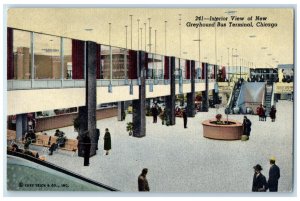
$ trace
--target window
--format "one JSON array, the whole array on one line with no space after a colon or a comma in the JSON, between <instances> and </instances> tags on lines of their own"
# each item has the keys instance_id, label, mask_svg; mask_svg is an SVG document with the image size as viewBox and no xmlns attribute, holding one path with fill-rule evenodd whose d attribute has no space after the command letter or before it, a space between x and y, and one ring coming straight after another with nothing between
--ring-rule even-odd
<instances>
[{"instance_id":1,"label":"window","mask_svg":"<svg viewBox=\"0 0 300 201\"><path fill-rule=\"evenodd\" d=\"M60 79L61 77L61 67L60 46L60 39L61 38L52 36L39 34L34 34L34 59L35 75L35 79Z\"/></svg>"},{"instance_id":2,"label":"window","mask_svg":"<svg viewBox=\"0 0 300 201\"><path fill-rule=\"evenodd\" d=\"M14 75L14 79L19 79L17 80L24 79L31 79L31 33L29 32L17 30L13 30L13 57L14 69L13 73Z\"/></svg>"},{"instance_id":3,"label":"window","mask_svg":"<svg viewBox=\"0 0 300 201\"><path fill-rule=\"evenodd\" d=\"M72 40L67 38L64 38L63 41L63 58L64 64L63 66L64 70L63 71L64 75L64 79L72 79Z\"/></svg>"}]
</instances>

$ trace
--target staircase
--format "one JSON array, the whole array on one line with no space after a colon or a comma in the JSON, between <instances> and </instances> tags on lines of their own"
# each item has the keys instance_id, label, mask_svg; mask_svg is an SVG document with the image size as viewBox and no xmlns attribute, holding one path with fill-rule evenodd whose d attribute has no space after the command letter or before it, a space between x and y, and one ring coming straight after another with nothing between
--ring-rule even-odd
<instances>
[{"instance_id":1,"label":"staircase","mask_svg":"<svg viewBox=\"0 0 300 201\"><path fill-rule=\"evenodd\" d=\"M264 104L266 112L265 113L268 117L269 115L269 113L271 109L273 89L273 83L267 82L267 84L265 86L265 91Z\"/></svg>"}]
</instances>

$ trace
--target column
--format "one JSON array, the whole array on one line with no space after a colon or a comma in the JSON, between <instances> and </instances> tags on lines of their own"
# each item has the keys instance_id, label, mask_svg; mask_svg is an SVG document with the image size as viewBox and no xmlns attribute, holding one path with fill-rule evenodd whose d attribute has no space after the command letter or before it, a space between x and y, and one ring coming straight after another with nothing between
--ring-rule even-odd
<instances>
[{"instance_id":1,"label":"column","mask_svg":"<svg viewBox=\"0 0 300 201\"><path fill-rule=\"evenodd\" d=\"M96 155L97 142L96 137L96 96L97 98L96 91L96 63L97 43L88 41L86 43L86 66L85 70L86 90L86 103L84 107L79 107L79 117L80 121L79 138L79 145L78 156L84 156L82 151L84 150L87 145L83 142L84 140L84 134L88 133L91 143L90 156Z\"/></svg>"},{"instance_id":2,"label":"column","mask_svg":"<svg viewBox=\"0 0 300 201\"><path fill-rule=\"evenodd\" d=\"M171 57L171 64L169 69L170 71L170 95L166 97L166 108L167 116L169 121L169 125L175 125L176 121L175 120L175 99L176 101L175 94L175 61L175 57Z\"/></svg>"},{"instance_id":3,"label":"column","mask_svg":"<svg viewBox=\"0 0 300 201\"><path fill-rule=\"evenodd\" d=\"M195 62L196 61L192 60L188 63L190 63L190 73L188 73L192 76L190 77L191 83L191 93L187 93L187 116L190 117L195 117L195 85Z\"/></svg>"},{"instance_id":4,"label":"column","mask_svg":"<svg viewBox=\"0 0 300 201\"><path fill-rule=\"evenodd\" d=\"M202 91L202 111L204 112L208 112L209 107L208 94L209 87L208 78L208 69L207 71L208 64L206 63L202 63L202 68L204 72L205 82L205 91Z\"/></svg>"},{"instance_id":5,"label":"column","mask_svg":"<svg viewBox=\"0 0 300 201\"><path fill-rule=\"evenodd\" d=\"M16 138L17 140L22 139L25 134L27 131L27 114L17 114L16 117Z\"/></svg>"},{"instance_id":6,"label":"column","mask_svg":"<svg viewBox=\"0 0 300 201\"><path fill-rule=\"evenodd\" d=\"M118 116L117 117L118 121L121 121L125 120L125 102L123 101L119 101L118 104Z\"/></svg>"},{"instance_id":7,"label":"column","mask_svg":"<svg viewBox=\"0 0 300 201\"><path fill-rule=\"evenodd\" d=\"M219 104L219 103L218 88L217 90L218 86L218 72L219 74L218 70L218 66L216 65L214 65L215 77L215 83L213 91L213 104L216 105L214 104Z\"/></svg>"},{"instance_id":8,"label":"column","mask_svg":"<svg viewBox=\"0 0 300 201\"><path fill-rule=\"evenodd\" d=\"M140 82L139 89L139 99L135 100L132 101L133 111L133 116L132 114L133 120L133 136L136 137L144 137L146 134L146 127L145 108L146 94L145 87L146 89L145 82L146 71L145 68L145 52L139 50L138 55L138 64L137 68L138 68Z\"/></svg>"}]
</instances>

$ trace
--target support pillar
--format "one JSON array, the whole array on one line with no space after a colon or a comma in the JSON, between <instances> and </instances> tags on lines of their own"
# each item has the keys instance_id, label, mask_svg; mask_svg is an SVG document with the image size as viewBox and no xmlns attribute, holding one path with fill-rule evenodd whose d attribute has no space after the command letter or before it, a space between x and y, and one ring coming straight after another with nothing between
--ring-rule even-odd
<instances>
[{"instance_id":1,"label":"support pillar","mask_svg":"<svg viewBox=\"0 0 300 201\"><path fill-rule=\"evenodd\" d=\"M217 90L218 84L217 86L218 82L218 71L219 73L218 68L218 66L216 65L214 65L215 77L215 84L214 88L212 92L213 92L213 104L216 105L214 104L219 104L219 100L218 89Z\"/></svg>"},{"instance_id":2,"label":"support pillar","mask_svg":"<svg viewBox=\"0 0 300 201\"><path fill-rule=\"evenodd\" d=\"M146 134L146 119L145 115L146 97L146 93L145 78L146 74L145 65L145 52L139 50L138 55L138 60L139 58L138 67L139 77L140 81L139 90L139 99L135 100L132 101L133 111L133 116L132 114L133 120L133 136L136 137L144 137Z\"/></svg>"},{"instance_id":3,"label":"support pillar","mask_svg":"<svg viewBox=\"0 0 300 201\"><path fill-rule=\"evenodd\" d=\"M175 120L175 99L176 101L175 92L175 57L171 57L170 73L170 95L166 97L166 107L167 117L169 121L169 125L175 125L176 121Z\"/></svg>"},{"instance_id":4,"label":"support pillar","mask_svg":"<svg viewBox=\"0 0 300 201\"><path fill-rule=\"evenodd\" d=\"M205 91L202 91L202 111L204 112L208 112L209 108L208 92L209 88L208 75L208 71L207 69L208 65L207 63L203 63L202 67L203 67L204 74L205 78Z\"/></svg>"},{"instance_id":5,"label":"support pillar","mask_svg":"<svg viewBox=\"0 0 300 201\"><path fill-rule=\"evenodd\" d=\"M191 60L193 61L190 61L190 67L191 73L190 71L191 77L190 76L191 84L191 93L187 93L187 116L190 117L195 117L195 112L196 114L195 107L195 61Z\"/></svg>"},{"instance_id":6,"label":"support pillar","mask_svg":"<svg viewBox=\"0 0 300 201\"><path fill-rule=\"evenodd\" d=\"M17 114L16 117L16 139L20 140L24 137L28 127L27 126L27 114Z\"/></svg>"},{"instance_id":7,"label":"support pillar","mask_svg":"<svg viewBox=\"0 0 300 201\"><path fill-rule=\"evenodd\" d=\"M118 104L118 117L117 115L118 121L122 121L125 120L125 102L123 101L119 101Z\"/></svg>"},{"instance_id":8,"label":"support pillar","mask_svg":"<svg viewBox=\"0 0 300 201\"><path fill-rule=\"evenodd\" d=\"M86 88L86 92L85 94L86 98L86 102L84 107L80 107L79 110L80 127L79 132L79 145L78 156L84 156L83 151L88 145L84 142L88 140L86 140L85 136L86 134L89 136L91 144L90 147L90 157L96 154L97 143L96 126L96 96L97 98L96 91L96 68L97 52L98 44L94 42L88 41L86 43L86 67L85 72Z\"/></svg>"}]
</instances>

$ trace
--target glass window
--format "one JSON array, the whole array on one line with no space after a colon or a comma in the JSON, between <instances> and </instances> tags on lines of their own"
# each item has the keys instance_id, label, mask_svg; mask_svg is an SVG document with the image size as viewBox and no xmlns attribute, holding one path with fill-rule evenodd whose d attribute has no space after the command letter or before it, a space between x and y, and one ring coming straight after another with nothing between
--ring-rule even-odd
<instances>
[{"instance_id":1,"label":"glass window","mask_svg":"<svg viewBox=\"0 0 300 201\"><path fill-rule=\"evenodd\" d=\"M63 64L64 72L64 79L72 79L72 40L67 38L64 38L63 41L63 48L64 66Z\"/></svg>"},{"instance_id":2,"label":"glass window","mask_svg":"<svg viewBox=\"0 0 300 201\"><path fill-rule=\"evenodd\" d=\"M61 38L52 36L40 34L34 34L34 59L35 75L35 79L60 79L61 77L61 68L60 47L60 39Z\"/></svg>"},{"instance_id":3,"label":"glass window","mask_svg":"<svg viewBox=\"0 0 300 201\"><path fill-rule=\"evenodd\" d=\"M182 79L186 79L186 60L182 59L180 59L180 69L182 77Z\"/></svg>"},{"instance_id":4,"label":"glass window","mask_svg":"<svg viewBox=\"0 0 300 201\"><path fill-rule=\"evenodd\" d=\"M158 79L163 79L164 77L164 57L161 55L156 55L154 56L155 60L154 58L155 64L155 78Z\"/></svg>"},{"instance_id":5,"label":"glass window","mask_svg":"<svg viewBox=\"0 0 300 201\"><path fill-rule=\"evenodd\" d=\"M180 69L179 58L175 58L175 79L179 79L180 75Z\"/></svg>"},{"instance_id":6,"label":"glass window","mask_svg":"<svg viewBox=\"0 0 300 201\"><path fill-rule=\"evenodd\" d=\"M112 79L125 79L127 75L128 77L129 61L129 52L127 49L115 47L111 47L112 59ZM101 48L101 66L102 70L101 75L101 79L110 79L110 47L108 46L102 45ZM126 67L127 68L127 72L125 72Z\"/></svg>"},{"instance_id":7,"label":"glass window","mask_svg":"<svg viewBox=\"0 0 300 201\"><path fill-rule=\"evenodd\" d=\"M13 44L14 64L14 79L30 79L31 77L31 33L26 31L14 30L13 33Z\"/></svg>"},{"instance_id":8,"label":"glass window","mask_svg":"<svg viewBox=\"0 0 300 201\"><path fill-rule=\"evenodd\" d=\"M195 79L201 79L202 74L200 73L202 73L201 69L202 69L201 63L202 64L201 62L197 61L195 63L195 73L196 71Z\"/></svg>"}]
</instances>

